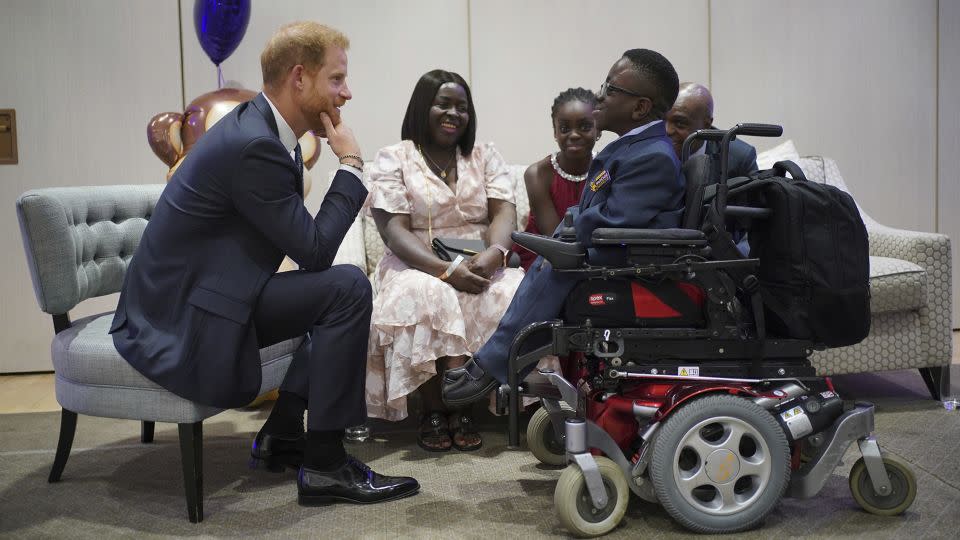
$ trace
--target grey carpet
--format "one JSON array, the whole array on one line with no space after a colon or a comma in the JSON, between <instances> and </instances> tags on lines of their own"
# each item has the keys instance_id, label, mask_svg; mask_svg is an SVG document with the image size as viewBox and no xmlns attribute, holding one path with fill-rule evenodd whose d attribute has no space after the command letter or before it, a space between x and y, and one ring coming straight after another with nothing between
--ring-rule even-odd
<instances>
[{"instance_id":1,"label":"grey carpet","mask_svg":"<svg viewBox=\"0 0 960 540\"><path fill-rule=\"evenodd\" d=\"M172 425L158 425L154 444L140 445L138 423L80 416L73 452L59 484L46 483L56 444L59 413L0 415L0 536L23 538L46 537L172 537L432 538L549 538L566 536L555 516L552 493L561 471L540 465L526 452L506 449L503 420L487 420L484 449L473 453L426 454L417 447L409 425L375 424L375 439L348 449L382 473L414 475L424 487L416 497L379 505L302 508L296 504L295 473L273 474L246 468L249 442L267 415L267 410L233 410L214 417L204 424L204 464L205 520L200 525L187 522L176 431ZM855 444L818 497L808 500L784 500L760 529L736 536L740 538L827 537L850 538L956 538L960 532L960 412L948 412L927 397L916 371L837 378L838 389L848 398L874 399L878 406L876 433L883 448L912 463L919 485L918 499L904 516L886 518L869 515L858 508L847 489L847 474L857 456ZM660 507L632 498L624 522L608 538L706 538L690 534L676 525Z\"/></svg>"}]
</instances>

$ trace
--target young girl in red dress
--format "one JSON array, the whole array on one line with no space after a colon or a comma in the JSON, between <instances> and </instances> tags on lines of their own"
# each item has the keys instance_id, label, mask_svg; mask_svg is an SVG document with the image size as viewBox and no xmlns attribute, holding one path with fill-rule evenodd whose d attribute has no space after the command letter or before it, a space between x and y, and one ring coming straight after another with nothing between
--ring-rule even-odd
<instances>
[{"instance_id":1,"label":"young girl in red dress","mask_svg":"<svg viewBox=\"0 0 960 540\"><path fill-rule=\"evenodd\" d=\"M554 134L559 150L529 166L523 175L530 203L530 214L524 231L532 233L549 235L553 233L568 208L578 204L590 164L593 157L592 149L599 136L593 114L597 99L592 91L582 88L570 88L559 94L553 103L551 114ZM527 271L537 255L515 244L512 249L520 256L522 267Z\"/></svg>"}]
</instances>

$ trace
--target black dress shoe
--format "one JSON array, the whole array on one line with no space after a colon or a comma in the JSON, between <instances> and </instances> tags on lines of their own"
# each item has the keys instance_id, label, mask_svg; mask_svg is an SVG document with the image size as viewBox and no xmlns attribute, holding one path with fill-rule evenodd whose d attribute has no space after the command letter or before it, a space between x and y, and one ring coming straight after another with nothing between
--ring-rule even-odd
<instances>
[{"instance_id":1,"label":"black dress shoe","mask_svg":"<svg viewBox=\"0 0 960 540\"><path fill-rule=\"evenodd\" d=\"M310 506L340 501L362 504L375 503L397 499L412 495L418 492L420 485L415 479L408 477L393 477L381 475L371 470L367 465L348 455L344 464L336 470L328 472L301 467L298 477L298 501L301 505Z\"/></svg>"},{"instance_id":2,"label":"black dress shoe","mask_svg":"<svg viewBox=\"0 0 960 540\"><path fill-rule=\"evenodd\" d=\"M450 407L460 407L484 398L495 388L499 385L499 381L487 373L471 358L462 367L449 370L444 374L442 393L444 403Z\"/></svg>"},{"instance_id":3,"label":"black dress shoe","mask_svg":"<svg viewBox=\"0 0 960 540\"><path fill-rule=\"evenodd\" d=\"M304 434L296 435L275 435L267 433L262 429L258 433L252 445L250 467L255 468L263 466L270 472L281 472L284 468L297 469L302 466L306 439Z\"/></svg>"}]
</instances>

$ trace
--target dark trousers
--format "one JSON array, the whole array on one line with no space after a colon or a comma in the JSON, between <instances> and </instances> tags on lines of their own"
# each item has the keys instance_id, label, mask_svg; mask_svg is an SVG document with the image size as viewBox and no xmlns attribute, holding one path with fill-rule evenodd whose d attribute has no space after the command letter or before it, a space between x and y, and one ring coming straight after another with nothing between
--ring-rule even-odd
<instances>
[{"instance_id":1,"label":"dark trousers","mask_svg":"<svg viewBox=\"0 0 960 540\"><path fill-rule=\"evenodd\" d=\"M253 316L260 348L308 333L308 339L295 354L279 390L302 396L308 403L308 430L333 431L366 422L365 386L368 339L372 308L372 291L370 282L364 273L354 265L339 265L323 271L313 272L302 270L275 274L266 284L260 296Z\"/></svg>"},{"instance_id":2,"label":"dark trousers","mask_svg":"<svg viewBox=\"0 0 960 540\"><path fill-rule=\"evenodd\" d=\"M551 265L542 258L538 256L521 282L508 308L495 331L490 338L476 353L475 360L485 371L501 382L506 382L510 349L514 338L520 330L529 324L558 318L568 295L581 278L574 274L553 271ZM532 348L528 342L524 350Z\"/></svg>"}]
</instances>

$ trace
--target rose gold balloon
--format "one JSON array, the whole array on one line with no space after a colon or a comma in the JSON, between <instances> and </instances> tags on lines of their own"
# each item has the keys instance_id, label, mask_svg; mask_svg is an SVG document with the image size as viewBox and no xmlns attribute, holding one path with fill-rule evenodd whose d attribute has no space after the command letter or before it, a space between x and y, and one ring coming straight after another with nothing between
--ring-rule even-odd
<instances>
[{"instance_id":1,"label":"rose gold balloon","mask_svg":"<svg viewBox=\"0 0 960 540\"><path fill-rule=\"evenodd\" d=\"M252 100L258 93L240 88L222 88L217 90L200 95L189 104L183 114L172 112L161 113L154 116L148 124L147 131L148 143L157 156L170 167L167 176L168 181L191 148L204 133L241 103ZM310 169L318 160L322 146L320 137L308 131L299 140L305 168ZM305 179L305 195L309 188L309 181Z\"/></svg>"},{"instance_id":2,"label":"rose gold balloon","mask_svg":"<svg viewBox=\"0 0 960 540\"><path fill-rule=\"evenodd\" d=\"M194 99L188 106L184 114L183 127L181 133L183 141L183 149L182 154L186 154L199 138L220 119L241 103L251 100L256 96L256 92L238 88L222 88L215 91L206 93Z\"/></svg>"},{"instance_id":3,"label":"rose gold balloon","mask_svg":"<svg viewBox=\"0 0 960 540\"><path fill-rule=\"evenodd\" d=\"M174 112L166 112L155 115L147 125L147 136L149 144L154 153L169 167L174 165L182 152L182 141L180 135L183 114Z\"/></svg>"},{"instance_id":4,"label":"rose gold balloon","mask_svg":"<svg viewBox=\"0 0 960 540\"><path fill-rule=\"evenodd\" d=\"M310 131L307 131L298 141L301 146L302 157L304 161L304 165L306 169L310 169L316 163L320 156L322 145L322 139L314 134Z\"/></svg>"}]
</instances>

